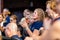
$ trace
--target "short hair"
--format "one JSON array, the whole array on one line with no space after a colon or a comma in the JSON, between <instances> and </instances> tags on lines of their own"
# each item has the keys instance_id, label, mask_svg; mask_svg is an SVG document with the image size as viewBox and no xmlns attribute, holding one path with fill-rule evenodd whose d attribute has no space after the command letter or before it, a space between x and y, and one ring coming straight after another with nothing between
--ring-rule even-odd
<instances>
[{"instance_id":1,"label":"short hair","mask_svg":"<svg viewBox=\"0 0 60 40\"><path fill-rule=\"evenodd\" d=\"M24 12L26 11L29 12L31 11L29 9L25 9Z\"/></svg>"},{"instance_id":2,"label":"short hair","mask_svg":"<svg viewBox=\"0 0 60 40\"><path fill-rule=\"evenodd\" d=\"M9 16L15 20L17 20L17 16L15 15L13 15Z\"/></svg>"}]
</instances>

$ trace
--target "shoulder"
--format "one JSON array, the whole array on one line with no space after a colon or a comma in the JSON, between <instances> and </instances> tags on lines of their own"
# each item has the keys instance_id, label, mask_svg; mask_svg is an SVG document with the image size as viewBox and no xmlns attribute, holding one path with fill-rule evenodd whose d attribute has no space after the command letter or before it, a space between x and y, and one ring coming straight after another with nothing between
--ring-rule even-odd
<instances>
[{"instance_id":1,"label":"shoulder","mask_svg":"<svg viewBox=\"0 0 60 40\"><path fill-rule=\"evenodd\" d=\"M60 20L55 21L52 25L52 28L56 30L59 30L60 32Z\"/></svg>"},{"instance_id":2,"label":"shoulder","mask_svg":"<svg viewBox=\"0 0 60 40\"><path fill-rule=\"evenodd\" d=\"M60 25L60 20L57 20L53 22L53 25Z\"/></svg>"}]
</instances>

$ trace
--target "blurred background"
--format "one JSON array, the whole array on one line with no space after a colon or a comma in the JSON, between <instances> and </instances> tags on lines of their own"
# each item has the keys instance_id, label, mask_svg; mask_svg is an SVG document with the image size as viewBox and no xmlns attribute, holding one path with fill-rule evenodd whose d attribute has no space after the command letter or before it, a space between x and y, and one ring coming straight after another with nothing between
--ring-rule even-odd
<instances>
[{"instance_id":1,"label":"blurred background","mask_svg":"<svg viewBox=\"0 0 60 40\"><path fill-rule=\"evenodd\" d=\"M31 9L32 10L33 10L38 7L39 7L45 10L45 5L47 0L1 0L2 2L2 7L4 8L8 8L11 12L16 11L22 11L27 8Z\"/></svg>"}]
</instances>

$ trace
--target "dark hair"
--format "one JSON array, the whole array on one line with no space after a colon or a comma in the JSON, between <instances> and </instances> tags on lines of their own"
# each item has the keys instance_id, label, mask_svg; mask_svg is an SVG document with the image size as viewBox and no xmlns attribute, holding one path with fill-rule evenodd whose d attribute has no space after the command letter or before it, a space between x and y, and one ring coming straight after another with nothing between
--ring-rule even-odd
<instances>
[{"instance_id":1,"label":"dark hair","mask_svg":"<svg viewBox=\"0 0 60 40\"><path fill-rule=\"evenodd\" d=\"M0 15L4 18L2 13L0 13Z\"/></svg>"}]
</instances>

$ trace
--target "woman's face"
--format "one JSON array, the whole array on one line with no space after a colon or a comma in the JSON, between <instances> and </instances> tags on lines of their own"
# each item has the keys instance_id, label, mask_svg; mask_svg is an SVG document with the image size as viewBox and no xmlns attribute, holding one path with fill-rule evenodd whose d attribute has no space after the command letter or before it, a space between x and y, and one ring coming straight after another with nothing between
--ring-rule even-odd
<instances>
[{"instance_id":1,"label":"woman's face","mask_svg":"<svg viewBox=\"0 0 60 40\"><path fill-rule=\"evenodd\" d=\"M9 11L4 11L3 9L3 15L8 15L9 13Z\"/></svg>"},{"instance_id":2,"label":"woman's face","mask_svg":"<svg viewBox=\"0 0 60 40\"><path fill-rule=\"evenodd\" d=\"M33 18L38 18L38 14L36 10L35 10L33 14Z\"/></svg>"}]
</instances>

